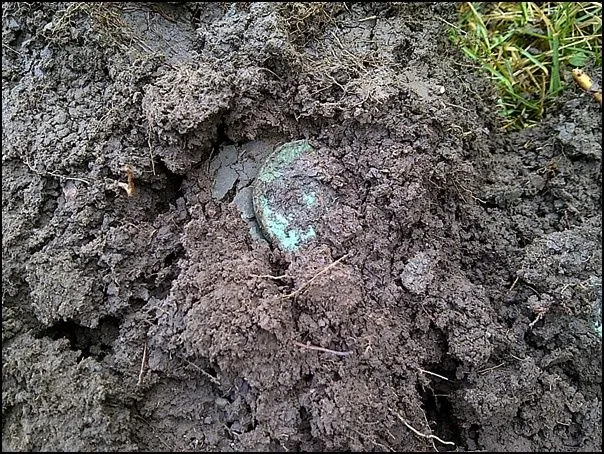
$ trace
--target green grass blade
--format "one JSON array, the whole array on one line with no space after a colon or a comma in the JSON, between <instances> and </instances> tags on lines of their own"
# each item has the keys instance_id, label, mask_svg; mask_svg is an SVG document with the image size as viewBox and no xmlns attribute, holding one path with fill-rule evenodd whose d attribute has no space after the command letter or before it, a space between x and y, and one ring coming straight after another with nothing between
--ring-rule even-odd
<instances>
[{"instance_id":1,"label":"green grass blade","mask_svg":"<svg viewBox=\"0 0 604 454\"><path fill-rule=\"evenodd\" d=\"M539 120L555 95L559 94L565 87L566 79L561 76L575 67L602 66L602 4L594 2L500 2L488 4L467 2L461 4L459 23L448 34L452 42L458 46L468 58L480 65L489 75L496 87L500 97L497 104L500 112L505 118L505 125L513 127L527 127Z\"/></svg>"},{"instance_id":2,"label":"green grass blade","mask_svg":"<svg viewBox=\"0 0 604 454\"><path fill-rule=\"evenodd\" d=\"M560 69L559 54L558 50L559 44L557 33L554 33L551 38L550 42L552 53L552 67L550 75L550 80L549 93L553 95L557 94L561 87L560 80Z\"/></svg>"}]
</instances>

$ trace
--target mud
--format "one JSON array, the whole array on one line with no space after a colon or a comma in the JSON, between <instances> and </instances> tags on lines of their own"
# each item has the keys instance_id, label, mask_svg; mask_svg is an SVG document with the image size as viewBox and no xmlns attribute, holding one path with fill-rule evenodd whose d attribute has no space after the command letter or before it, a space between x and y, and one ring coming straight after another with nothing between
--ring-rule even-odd
<instances>
[{"instance_id":1,"label":"mud","mask_svg":"<svg viewBox=\"0 0 604 454\"><path fill-rule=\"evenodd\" d=\"M2 107L2 450L183 451L295 450L424 451L600 451L602 415L601 304L601 110L592 98L572 86L540 126L516 134L502 131L495 113L495 96L485 80L447 41L447 22L455 22L454 4L392 4L174 3L123 4L3 3ZM337 196L337 204L324 216L320 239L295 252L282 252L254 233L248 198L256 157L246 169L243 150L307 139L317 152L322 184ZM125 193L126 165L133 170L136 196Z\"/></svg>"}]
</instances>

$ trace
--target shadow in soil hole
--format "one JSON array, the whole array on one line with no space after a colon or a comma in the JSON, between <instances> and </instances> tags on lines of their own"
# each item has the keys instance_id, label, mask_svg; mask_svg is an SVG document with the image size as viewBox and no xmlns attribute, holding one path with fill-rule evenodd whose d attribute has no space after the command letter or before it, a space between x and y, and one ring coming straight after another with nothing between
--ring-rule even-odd
<instances>
[{"instance_id":1,"label":"shadow in soil hole","mask_svg":"<svg viewBox=\"0 0 604 454\"><path fill-rule=\"evenodd\" d=\"M156 163L156 173L165 175L166 179L165 187L163 187L161 192L158 193L159 199L156 206L156 211L155 215L167 212L170 210L171 205L176 206L176 201L184 195L181 187L184 179L184 176L176 174L169 170L163 162L161 161Z\"/></svg>"},{"instance_id":2,"label":"shadow in soil hole","mask_svg":"<svg viewBox=\"0 0 604 454\"><path fill-rule=\"evenodd\" d=\"M177 278L180 272L178 262L185 254L184 248L180 244L175 246L175 250L166 255L163 261L158 263L162 264L154 267L151 274L144 279L144 286L149 292L150 297L160 300L166 298L172 286L173 281ZM137 304L136 298L131 306L135 311L144 305L146 301L138 307ZM163 276L159 280L157 276L161 268Z\"/></svg>"},{"instance_id":3,"label":"shadow in soil hole","mask_svg":"<svg viewBox=\"0 0 604 454\"><path fill-rule=\"evenodd\" d=\"M454 414L450 399L451 393L457 389L458 385L451 381L445 381L438 379L433 380L430 387L425 387L420 384L416 386L423 403L423 409L430 426L430 432L444 441L455 443L455 446L446 444L442 444L435 440L439 451L455 451L456 449L465 445L460 435L463 431L457 419ZM437 370L437 367L432 366L429 370L443 376L453 376L452 370Z\"/></svg>"},{"instance_id":4,"label":"shadow in soil hole","mask_svg":"<svg viewBox=\"0 0 604 454\"><path fill-rule=\"evenodd\" d=\"M61 321L56 323L40 332L37 337L49 337L54 340L63 338L69 340L70 346L72 350L81 352L81 359L93 356L96 360L102 360L105 356L113 350L113 344L119 333L119 328L120 320L111 316L106 316L100 320L97 328L90 328L80 325L73 321Z\"/></svg>"}]
</instances>

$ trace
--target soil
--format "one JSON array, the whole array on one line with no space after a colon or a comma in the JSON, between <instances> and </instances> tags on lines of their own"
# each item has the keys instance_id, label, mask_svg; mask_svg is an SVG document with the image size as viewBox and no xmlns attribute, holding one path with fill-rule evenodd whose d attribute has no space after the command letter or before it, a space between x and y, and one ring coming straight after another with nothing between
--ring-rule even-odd
<instances>
[{"instance_id":1,"label":"soil","mask_svg":"<svg viewBox=\"0 0 604 454\"><path fill-rule=\"evenodd\" d=\"M602 395L601 291L602 261L601 107L572 84L539 125L521 132L504 131L496 114L496 96L486 79L447 39L447 29L457 16L454 3L13 3L2 4L2 449L17 451L239 451L243 450L304 451L601 451ZM249 202L254 172L275 145L306 139L317 152L321 184L336 196L314 240L299 250L283 252L260 236ZM126 167L132 170L135 193L128 195Z\"/></svg>"}]
</instances>

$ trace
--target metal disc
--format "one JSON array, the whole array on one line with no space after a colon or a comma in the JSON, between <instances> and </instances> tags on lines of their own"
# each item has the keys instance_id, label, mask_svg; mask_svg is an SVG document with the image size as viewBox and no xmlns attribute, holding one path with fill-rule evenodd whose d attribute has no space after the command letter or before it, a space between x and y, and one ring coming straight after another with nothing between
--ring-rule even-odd
<instances>
[{"instance_id":1,"label":"metal disc","mask_svg":"<svg viewBox=\"0 0 604 454\"><path fill-rule=\"evenodd\" d=\"M317 238L320 223L327 208L333 199L332 192L319 181L318 158L317 153L305 139L284 144L270 154L260 169L254 184L253 201L255 215L265 237L275 246L284 251L292 252L297 250L303 245Z\"/></svg>"}]
</instances>

